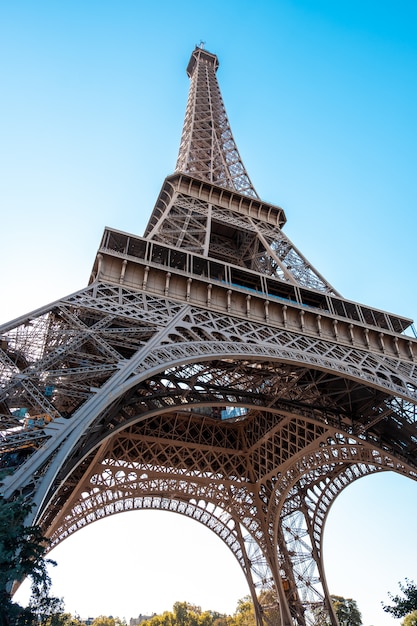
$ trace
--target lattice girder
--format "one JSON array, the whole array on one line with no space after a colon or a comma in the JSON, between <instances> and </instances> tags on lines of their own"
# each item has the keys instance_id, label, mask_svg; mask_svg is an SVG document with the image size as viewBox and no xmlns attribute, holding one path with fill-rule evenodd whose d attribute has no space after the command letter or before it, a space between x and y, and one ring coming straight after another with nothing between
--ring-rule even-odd
<instances>
[{"instance_id":1,"label":"lattice girder","mask_svg":"<svg viewBox=\"0 0 417 626\"><path fill-rule=\"evenodd\" d=\"M67 514L65 521L64 536L60 536L61 528L55 534L60 540L90 523L108 515L118 512L147 508L176 512L188 516L205 525L223 540L238 560L245 574L256 607L259 603L257 590L273 589L271 575L263 553L251 535L242 531L237 520L232 517L230 513L221 509L223 498L217 496L217 504L202 500L206 497L204 487L200 484L186 482L183 476L177 480L164 473L160 476L151 468L139 471L137 462L130 465L121 458L120 451L117 443L115 455L113 443L113 455L118 461L105 460L98 468L98 473L92 475L87 486L77 479L77 493L81 490L80 503L73 505L71 523ZM275 624L268 620L268 611L258 609L258 613L263 616L258 624ZM136 483L132 489L132 476L134 472ZM99 491L98 485L105 486L105 491ZM130 440L125 437L124 441L127 446ZM126 477L126 483L121 478L121 474ZM53 522L56 527L59 516ZM105 456L109 456L110 452L106 449ZM137 474L141 476L138 484ZM85 489L91 490L89 495ZM128 456L132 455L129 449Z\"/></svg>"},{"instance_id":2,"label":"lattice girder","mask_svg":"<svg viewBox=\"0 0 417 626\"><path fill-rule=\"evenodd\" d=\"M184 175L175 175L166 179L145 233L151 239L175 247L233 263L239 266L252 269L294 284L330 293L337 294L335 290L301 253L281 230L284 220L282 209L254 200L247 206L241 202L248 199L235 193L227 196L221 188L215 195L212 190L208 194L202 184Z\"/></svg>"},{"instance_id":3,"label":"lattice girder","mask_svg":"<svg viewBox=\"0 0 417 626\"><path fill-rule=\"evenodd\" d=\"M147 432L153 432L152 421L148 420L133 430L121 433L116 441L111 439L111 452L107 449L100 454L108 459L99 467L105 472L112 468L112 477L106 472L101 482L107 493L104 503L100 499L101 505L109 507L108 515L117 510L129 509L129 502L125 506L120 500L137 498L137 491L131 475L134 471L136 482L138 473L142 476L142 485L139 492L162 495L170 493L172 497L188 502L192 495L198 502L202 497L216 507L223 507L234 515L250 532L253 540L262 546L264 552L271 558L271 548L265 547L265 534L258 521L263 518L262 509L257 511L254 502L254 484L265 485L268 491L271 473L258 478L253 485L238 486L239 481L227 479L227 471L223 459L225 450L217 439L217 446L213 445L213 436L202 435L204 430L211 431L208 424L202 429L201 416L197 417L198 423L194 422L195 429L190 427L191 417L180 413L176 417L169 413L165 419L155 417L153 422L159 425L152 438ZM352 479L352 462L378 462L375 450L370 446L364 452L363 442L346 444L340 444L342 435L335 436L335 431L331 428L323 437L323 429L317 431L315 436L305 440L305 425L300 423L298 429L298 454L296 446L291 449L291 454L279 457L266 446L264 455L275 457L274 479L278 476L277 465L288 465L294 458L298 458L297 474L291 467L286 473L291 479L291 485L297 484L297 478L303 491L317 489L321 480L326 482L326 490L330 489L333 496L350 481L341 479L338 473L349 472ZM299 547L297 561L293 562L293 568L297 573L298 586L304 594L298 608L307 606L320 607L324 599L315 588L317 584L316 563L305 547L306 530L299 544L304 546L301 560ZM283 494L276 498L276 503L288 502L290 506L281 519L281 528L285 528L289 517L305 509L306 499L300 499L300 506L295 506L293 489L288 482L286 487L291 499L286 501ZM282 446L282 433L278 433L277 421L267 420L270 426L269 437L273 439L279 438L279 446ZM77 528L83 525L83 508L77 508L75 517L71 522ZM281 554L286 554L285 546L291 546L290 536L294 528L293 522L284 544L278 542L281 548ZM305 448L319 444L318 449L307 458L299 456ZM206 467L216 467L216 476L206 470L197 471L203 458ZM287 581L293 580L287 564L279 566ZM320 507L307 507L323 520L323 500ZM329 486L329 471L338 464L339 468L333 479L333 487ZM100 481L90 478L89 481L98 498ZM75 483L87 493L82 477L76 477ZM363 468L368 466L357 465L360 470L353 477L355 479L367 473ZM381 461L385 467L393 468L391 456ZM338 447L334 444L325 449L323 441L339 441ZM61 511L63 498L58 492L57 498ZM157 469L163 452L165 465ZM198 442L190 448L189 440L196 437ZM239 422L243 436L248 427L244 428L244 422ZM258 411L253 421L263 421ZM396 470L406 474L404 467L396 466ZM89 511L87 522L96 519ZM321 472L311 473L314 468L321 466ZM175 448L170 443L171 439L178 439ZM264 500L266 491L261 488L261 500ZM181 462L187 467L187 471L181 471ZM297 613L298 623L302 623L300 615L305 613ZM181 455L181 446L186 450L186 456ZM218 462L214 463L213 458L217 453ZM126 467L130 469L130 476L128 480ZM294 600L290 611L294 615ZM264 441L266 423L262 433ZM116 460L109 462L109 455ZM216 422L220 429L222 423ZM139 440L143 445L138 448ZM206 455L212 457L209 462ZM113 495L109 496L110 487ZM178 479L173 477L176 472ZM323 584L324 572L321 577ZM206 478L209 482L204 484Z\"/></svg>"},{"instance_id":4,"label":"lattice girder","mask_svg":"<svg viewBox=\"0 0 417 626\"><path fill-rule=\"evenodd\" d=\"M223 405L235 406L236 404L243 406L250 404L253 400L254 391L244 393L244 387L241 392L232 394L228 389L225 390L223 384L220 389L216 389L216 385L212 384L212 395L208 397L207 390L207 385L203 384L204 373L200 381L201 389L199 393L193 393L183 388L179 392L171 387L167 387L167 383L158 382L161 391L155 395L154 390L155 382L150 394L148 389L143 389L138 386L137 399L133 396L129 398L129 413L126 412L123 423L128 419L135 419L137 408L133 406L138 403L147 409L152 408L158 411L164 408L169 407L175 402L176 397L180 397L181 404L193 403L197 405L202 400L214 406ZM93 445L97 438L101 437L100 432L105 431L111 423L111 406L110 413L105 412L102 404L97 406L101 410L100 417L102 421L102 426L97 422L93 430L93 418L94 414L89 409L94 402L95 398L90 393L90 398L85 407L82 406L80 410L84 415L88 416L88 421L81 422L74 424L72 420L65 420L67 428L65 430L62 420L55 420L45 429L45 433L51 435L54 430L62 428L61 438L55 438L54 446L59 446L59 441L66 438L68 431L75 430L78 437L90 427L91 431L89 435L90 445ZM334 421L342 419L346 421L346 416L342 413L338 413L333 417ZM246 380L242 379L241 384L245 383L251 385L254 383L253 377L246 378ZM280 384L281 376L278 376L277 382L271 387L270 393ZM314 395L313 393L311 401L313 401L319 397L319 391ZM132 379L130 376L128 390L133 388ZM311 393L312 382L309 376L308 384ZM214 366L210 363L206 366L214 371ZM327 409L327 419L329 419L331 411ZM183 371L188 375L189 369L186 367ZM35 458L31 462L32 470L34 466ZM220 369L219 374L220 378L224 370ZM184 377L180 376L180 383L183 385L182 381ZM226 371L230 370L230 366L228 363ZM254 370L250 363L249 370ZM64 382L62 386L65 390L66 386ZM306 408L311 413L315 413L310 409ZM238 380L234 378L229 376L231 380ZM302 389L301 382L298 389ZM166 377L162 380L168 381ZM24 397L25 402L28 397ZM121 402L126 402L126 400L121 400ZM329 409L333 406L329 404ZM78 419L74 417L74 422ZM117 426L117 422L112 427ZM15 432L12 437L16 437ZM136 383L139 379L135 378ZM26 437L28 433L24 433ZM170 375L172 379L172 373Z\"/></svg>"},{"instance_id":5,"label":"lattice girder","mask_svg":"<svg viewBox=\"0 0 417 626\"><path fill-rule=\"evenodd\" d=\"M217 57L200 48L196 48L192 54L187 70L191 82L178 158L175 171L186 172L192 175L220 186L235 190L249 196L258 197L244 167L232 135L216 76L218 65Z\"/></svg>"},{"instance_id":6,"label":"lattice girder","mask_svg":"<svg viewBox=\"0 0 417 626\"><path fill-rule=\"evenodd\" d=\"M377 471L392 470L416 480L417 476L415 469L374 448L371 443L360 441L335 430L331 436L325 438L317 448L292 459L287 468L279 476L274 485L274 496L270 499L269 524L272 545L277 545L281 567L289 581L289 608L299 624L314 625L318 611L325 614L332 625L337 626L337 621L330 603L322 555L322 535L326 518L335 497L347 486L357 479Z\"/></svg>"},{"instance_id":7,"label":"lattice girder","mask_svg":"<svg viewBox=\"0 0 417 626\"><path fill-rule=\"evenodd\" d=\"M282 589L281 576L291 582L291 569L297 571L298 563L277 561L264 520L279 469L300 456L303 451L334 436L336 424L378 439L378 430L394 412L414 431L413 411L390 394L395 374L395 390L414 398L409 386L412 369L409 363L378 362L372 354L295 335L286 329L281 332L246 320L235 319L122 289L97 284L52 307L49 320L45 311L26 328L24 322L6 331L7 345L27 356L19 360L22 370L13 361L13 372L6 371L14 407L28 400L26 386L16 386L15 376L23 373L41 396L45 381L55 383L52 399L58 406L68 406L75 383L85 395L83 403L66 418L55 419L42 430L47 440L14 475L8 489L23 488L35 480L38 498L41 493L47 520L59 515L53 504L59 502L60 511L70 520L69 510L61 505L75 496L85 474L77 474L94 452L123 435L131 464L141 455L147 459L144 470L159 473L160 489L164 483L166 493L173 489L169 479L175 469L182 481L208 481L211 488L205 487L204 500L229 512L258 546L264 556L270 587ZM299 623L307 605L317 605L317 594L304 594L306 574L312 590L318 564L307 550L303 550L303 576L298 581L298 603L288 604L288 611ZM385 376L374 375L372 387L363 376L363 366L368 358ZM224 421L215 416L218 407L240 407L240 414ZM258 570L246 567L249 585L258 586ZM384 410L386 416L367 434L366 425ZM109 397L108 403L97 403L97 393L91 391L92 381L101 390L99 395ZM57 339L61 324L66 338L62 351ZM51 338L43 354L38 347L45 337ZM84 366L94 379L80 376ZM229 489L230 509L225 498L225 487ZM325 347L323 361L318 360L321 346ZM140 454L134 443L137 437L141 440ZM289 535L279 549L284 554ZM338 359L327 360L334 349ZM282 591L281 606L289 595ZM20 403L16 398L16 389L21 389ZM167 454L172 464L161 463ZM95 364L82 362L87 355ZM114 461L123 458L120 449ZM405 378L400 386L399 370ZM6 383L4 397L9 399ZM373 461L365 455L362 461Z\"/></svg>"},{"instance_id":8,"label":"lattice girder","mask_svg":"<svg viewBox=\"0 0 417 626\"><path fill-rule=\"evenodd\" d=\"M100 362L93 369L89 363L85 372L69 367L66 359L64 368L53 367L54 358L60 360L62 353L54 347L44 355L46 366L42 358L36 365L36 352L39 339L39 327L35 324L34 339L34 352L25 361L31 360L30 375L22 387L27 395L20 395L20 400L11 395L15 407L28 405L30 394L26 387L32 385L35 379L40 384L35 371L42 371L42 386L47 381L46 372L50 368L50 382L59 384L54 386L55 403L54 410L59 406L67 406L73 392L71 388L71 377L92 372L96 378L87 378L84 389L77 378L78 397L83 392L90 404L94 401L91 388L111 381L115 366L114 359L114 348L109 346L107 352L110 363L103 362L103 337L113 341L116 335L122 335L125 343L124 350L127 356L132 355L138 346L136 337L142 333L146 342L133 359L137 364L132 364L132 356L128 361L119 351L118 375L125 364L127 369L123 376L117 376L119 396L138 385L141 379L145 379L158 371L177 367L179 362L188 376L187 363L194 361L207 361L207 367L213 369L213 358L232 359L242 364L247 361L250 373L257 373L256 361L262 361L262 373L268 360L288 363L287 369L292 369L292 375L284 371L286 378L290 375L292 390L297 389L298 396L292 392L291 399L296 402L298 397L305 402L307 390L317 388L316 397L327 398L326 408L343 407L343 397L347 399L346 407L355 412L355 403L360 402L361 412L366 408L367 416L354 415L358 426L365 432L367 423L385 411L384 424L387 418L387 391L395 390L396 394L406 394L410 401L414 401L414 390L410 385L412 369L405 363L401 364L404 383L400 385L398 364L392 359L378 362L372 354L336 345L332 346L323 341L312 341L309 337L296 336L287 330L279 333L267 326L262 327L247 320L229 320L212 312L184 309L167 300L161 301L138 294L126 294L128 305L120 301L120 292L115 289L113 306L109 306L108 291L104 288L104 303L97 298L98 290L94 286L95 297L91 297L87 307L85 290L69 298L68 306L72 307L79 299L85 303L79 310L81 316L92 318L97 325L97 315L110 314L112 322L117 311L130 315L135 312L136 323L141 316L143 327L132 327L132 321L119 318L120 329L112 327L109 334L109 322L100 321L100 334L92 332L88 335L97 336L97 343L93 351L89 348L88 353ZM165 324L173 312L177 310L178 322L172 325L176 333L168 332L167 336L171 342L175 334L175 345L157 341L153 350L149 340L155 335L156 326L150 328L148 315L149 307L161 309L165 304ZM272 387L267 375L256 385L258 394L268 383L275 402L283 393L282 366L276 384ZM327 371L327 376L322 374L302 384L302 361L309 378L317 365ZM37 412L53 414L49 401L39 388L37 396L43 400ZM21 347L16 338L22 334L22 324L15 329L11 329L5 338ZM363 384L365 368L374 375L366 374L367 382L384 389L384 393L371 392L372 387ZM409 415L404 416L389 400L390 411L402 418L402 423L408 423ZM221 335L222 341L192 341L203 331L207 340ZM126 352L130 327L136 339L130 351ZM30 344L32 332L29 328L24 336L23 345ZM77 321L72 332L83 332L85 325ZM229 406L237 401L236 396L221 399ZM339 419L352 421L352 415L341 412ZM63 309L60 319L65 319L65 329L70 318ZM245 383L255 389L253 377ZM54 420L53 428L62 425L62 421ZM45 324L45 334L50 333L50 324ZM79 338L75 343L79 360ZM330 351L335 350L335 358L329 359ZM144 307L142 316L138 315L140 306ZM90 411L90 426L95 418ZM17 378L20 386L21 377L20 369ZM52 315L56 324L56 310ZM68 345L63 352L68 356ZM16 377L10 388L15 388ZM161 316L159 329L163 328ZM236 382L236 373L231 380ZM100 412L105 409L101 403ZM412 432L414 427L412 422L410 426ZM95 376L99 369L100 377ZM8 393L6 384L4 393ZM254 362L251 367L249 359ZM233 341L227 341L229 336Z\"/></svg>"}]
</instances>

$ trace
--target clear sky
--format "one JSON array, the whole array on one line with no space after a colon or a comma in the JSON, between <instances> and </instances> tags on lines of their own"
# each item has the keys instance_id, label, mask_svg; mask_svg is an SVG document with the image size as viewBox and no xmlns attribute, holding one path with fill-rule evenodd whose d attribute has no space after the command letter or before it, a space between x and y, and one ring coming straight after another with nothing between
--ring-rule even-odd
<instances>
[{"instance_id":1,"label":"clear sky","mask_svg":"<svg viewBox=\"0 0 417 626\"><path fill-rule=\"evenodd\" d=\"M415 291L417 214L417 3L413 0L214 0L210 2L118 0L0 1L0 105L1 323L86 286L104 226L142 235L164 177L174 171L188 92L187 63L194 46L201 41L221 60L218 75L232 130L248 173L262 199L284 207L287 217L286 233L309 260L344 297L413 318L417 316L417 296ZM95 524L63 543L51 555L59 564L52 572L55 593L65 598L67 609L84 617L107 613L128 618L143 613L170 609L175 600L187 600L208 609L233 612L238 598L247 594L245 580L228 549L206 528L174 514L143 512L120 515ZM417 484L387 473L358 481L337 498L326 525L325 556L330 592L357 600L365 626L394 626L399 623L381 610L381 605L406 577L417 580Z\"/></svg>"}]
</instances>

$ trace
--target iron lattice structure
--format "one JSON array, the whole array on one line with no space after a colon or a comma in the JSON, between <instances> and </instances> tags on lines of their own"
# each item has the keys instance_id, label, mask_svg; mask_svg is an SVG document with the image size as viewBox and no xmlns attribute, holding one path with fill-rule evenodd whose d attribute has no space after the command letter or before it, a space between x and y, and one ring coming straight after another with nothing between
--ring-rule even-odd
<instances>
[{"instance_id":1,"label":"iron lattice structure","mask_svg":"<svg viewBox=\"0 0 417 626\"><path fill-rule=\"evenodd\" d=\"M243 166L232 135L216 78L217 56L196 47L188 67L191 85L176 172L165 180L143 237L106 228L87 287L1 327L1 467L9 471L1 488L5 499L24 493L35 502L33 519L56 545L87 524L117 512L148 508L174 511L199 521L219 536L232 551L244 571L254 601L257 625L308 626L316 623L319 613L336 626L325 577L322 553L323 529L332 502L347 485L368 474L389 470L417 479L417 341L406 334L412 320L343 299L283 234L284 210L260 201Z\"/></svg>"}]
</instances>

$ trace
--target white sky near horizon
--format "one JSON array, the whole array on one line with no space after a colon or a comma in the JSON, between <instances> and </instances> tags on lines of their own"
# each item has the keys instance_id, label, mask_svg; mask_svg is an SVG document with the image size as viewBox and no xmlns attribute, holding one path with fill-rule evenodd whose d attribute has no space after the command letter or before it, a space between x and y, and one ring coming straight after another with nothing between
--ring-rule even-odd
<instances>
[{"instance_id":1,"label":"white sky near horizon","mask_svg":"<svg viewBox=\"0 0 417 626\"><path fill-rule=\"evenodd\" d=\"M65 2L19 0L0 3L0 84L0 212L2 223L0 324L86 286L104 226L142 235L165 176L174 171L188 92L187 63L194 46L203 40L207 49L220 57L218 77L235 140L250 177L262 199L284 207L287 217L285 232L319 272L347 298L412 318L417 314L415 283L417 207L417 3L405 0L270 0L198 3L182 1L97 0ZM81 530L50 553L58 564L52 571L54 594L64 597L67 610L83 617L110 614L126 618L171 609L175 600L185 600L209 609L232 613L247 590L242 572L226 546L203 526L175 514L145 511L117 515ZM401 623L382 611L381 605L406 577L417 580L417 484L389 472L357 481L338 497L330 512L325 531L324 556L330 592L357 600L364 626L394 626ZM23 585L16 599L26 593Z\"/></svg>"}]
</instances>

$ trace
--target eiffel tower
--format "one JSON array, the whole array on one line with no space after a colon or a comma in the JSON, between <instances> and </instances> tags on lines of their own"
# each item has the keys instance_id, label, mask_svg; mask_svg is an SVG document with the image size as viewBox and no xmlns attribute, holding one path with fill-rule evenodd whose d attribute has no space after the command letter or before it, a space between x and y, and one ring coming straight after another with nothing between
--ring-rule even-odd
<instances>
[{"instance_id":1,"label":"eiffel tower","mask_svg":"<svg viewBox=\"0 0 417 626\"><path fill-rule=\"evenodd\" d=\"M194 48L187 68L190 88L176 171L165 179L143 237L108 228L104 232L87 287L1 326L1 469L7 470L1 493L8 500L22 493L35 504L31 521L41 526L53 547L90 523L118 512L145 509L170 510L197 520L219 536L233 553L244 572L254 604L257 625L310 626L322 618L337 626L325 576L322 548L324 525L332 504L345 487L365 475L388 470L417 479L416 384L417 340L406 334L413 321L342 298L284 234L285 211L260 199L248 175L234 141L217 81L218 58L201 47Z\"/></svg>"}]
</instances>

